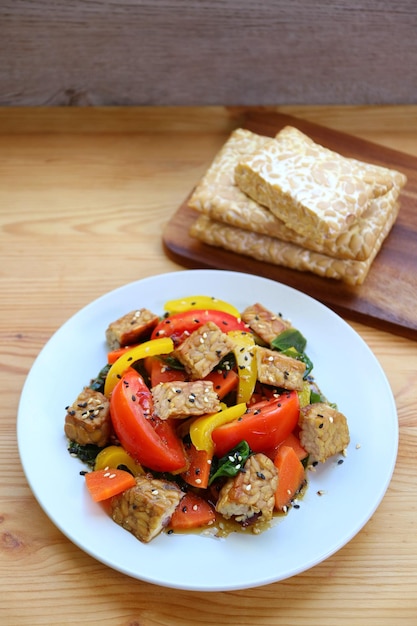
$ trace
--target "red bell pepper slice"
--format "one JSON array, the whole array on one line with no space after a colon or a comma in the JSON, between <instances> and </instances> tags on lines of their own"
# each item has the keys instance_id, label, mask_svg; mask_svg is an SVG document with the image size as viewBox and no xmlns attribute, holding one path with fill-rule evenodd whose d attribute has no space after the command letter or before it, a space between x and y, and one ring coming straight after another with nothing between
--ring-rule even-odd
<instances>
[{"instance_id":1,"label":"red bell pepper slice","mask_svg":"<svg viewBox=\"0 0 417 626\"><path fill-rule=\"evenodd\" d=\"M111 395L110 408L113 427L122 446L135 460L147 468L159 472L179 472L185 469L187 465L187 461L181 441L176 434L174 427L169 420L162 420L154 415L152 396L142 377L133 369L128 369L115 387Z\"/></svg>"},{"instance_id":2,"label":"red bell pepper slice","mask_svg":"<svg viewBox=\"0 0 417 626\"><path fill-rule=\"evenodd\" d=\"M179 345L182 341L194 331L206 323L210 321L216 324L222 331L226 333L233 330L239 330L248 332L249 328L243 321L228 313L223 311L206 309L208 310L190 310L171 315L163 319L153 330L151 337L153 339L164 337L171 337L175 345Z\"/></svg>"},{"instance_id":3,"label":"red bell pepper slice","mask_svg":"<svg viewBox=\"0 0 417 626\"><path fill-rule=\"evenodd\" d=\"M260 402L250 406L245 414L236 420L218 427L212 431L212 438L215 445L215 453L217 457L221 457L245 439L254 452L262 452L276 448L293 430L298 422L299 414L299 399L296 391L285 391L277 398Z\"/></svg>"}]
</instances>

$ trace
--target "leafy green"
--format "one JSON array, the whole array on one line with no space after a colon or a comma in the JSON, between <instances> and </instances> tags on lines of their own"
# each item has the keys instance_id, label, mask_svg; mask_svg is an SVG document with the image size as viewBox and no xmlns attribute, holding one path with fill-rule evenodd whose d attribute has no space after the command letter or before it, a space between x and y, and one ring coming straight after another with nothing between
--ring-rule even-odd
<instances>
[{"instance_id":1,"label":"leafy green","mask_svg":"<svg viewBox=\"0 0 417 626\"><path fill-rule=\"evenodd\" d=\"M160 357L155 357L157 358L161 361L168 367L171 369L176 370L184 370L184 366L183 365L179 360L174 357L170 355L166 355L168 356Z\"/></svg>"},{"instance_id":2,"label":"leafy green","mask_svg":"<svg viewBox=\"0 0 417 626\"><path fill-rule=\"evenodd\" d=\"M246 441L242 441L227 454L218 460L214 457L212 465L212 468L209 480L209 485L213 484L213 481L220 477L234 477L242 470L246 461L252 453L251 449Z\"/></svg>"},{"instance_id":3,"label":"leafy green","mask_svg":"<svg viewBox=\"0 0 417 626\"><path fill-rule=\"evenodd\" d=\"M81 461L85 463L89 466L94 467L96 457L102 448L93 444L87 444L83 445L79 444L74 441L70 441L68 448L69 453L73 456L78 457Z\"/></svg>"},{"instance_id":4,"label":"leafy green","mask_svg":"<svg viewBox=\"0 0 417 626\"><path fill-rule=\"evenodd\" d=\"M106 364L100 371L96 377L90 381L90 388L96 391L103 393L104 389L105 380L108 372L111 366L110 364Z\"/></svg>"},{"instance_id":5,"label":"leafy green","mask_svg":"<svg viewBox=\"0 0 417 626\"><path fill-rule=\"evenodd\" d=\"M273 348L283 352L293 347L299 354L304 353L307 342L303 335L298 330L290 328L283 331L273 340L271 344Z\"/></svg>"}]
</instances>

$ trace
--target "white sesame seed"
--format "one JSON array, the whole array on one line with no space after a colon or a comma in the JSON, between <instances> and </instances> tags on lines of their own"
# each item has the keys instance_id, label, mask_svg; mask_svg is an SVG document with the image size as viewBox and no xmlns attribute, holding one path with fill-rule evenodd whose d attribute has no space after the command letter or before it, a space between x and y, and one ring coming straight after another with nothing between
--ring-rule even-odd
<instances>
[{"instance_id":1,"label":"white sesame seed","mask_svg":"<svg viewBox=\"0 0 417 626\"><path fill-rule=\"evenodd\" d=\"M356 449L360 449L361 448L361 444L359 443L356 444Z\"/></svg>"},{"instance_id":2,"label":"white sesame seed","mask_svg":"<svg viewBox=\"0 0 417 626\"><path fill-rule=\"evenodd\" d=\"M117 476L115 475L117 474L113 473L109 475L109 479L113 479Z\"/></svg>"},{"instance_id":3,"label":"white sesame seed","mask_svg":"<svg viewBox=\"0 0 417 626\"><path fill-rule=\"evenodd\" d=\"M245 486L246 491L250 491L252 486L253 485L249 484Z\"/></svg>"},{"instance_id":4,"label":"white sesame seed","mask_svg":"<svg viewBox=\"0 0 417 626\"><path fill-rule=\"evenodd\" d=\"M201 484L202 480L199 478L198 477L195 481L196 484Z\"/></svg>"},{"instance_id":5,"label":"white sesame seed","mask_svg":"<svg viewBox=\"0 0 417 626\"><path fill-rule=\"evenodd\" d=\"M194 504L192 508L194 511L198 510L198 505L196 504Z\"/></svg>"},{"instance_id":6,"label":"white sesame seed","mask_svg":"<svg viewBox=\"0 0 417 626\"><path fill-rule=\"evenodd\" d=\"M158 493L159 493L157 489L153 489L151 493L153 494L151 495L158 495Z\"/></svg>"},{"instance_id":7,"label":"white sesame seed","mask_svg":"<svg viewBox=\"0 0 417 626\"><path fill-rule=\"evenodd\" d=\"M108 470L104 475L104 477L110 477L110 473Z\"/></svg>"}]
</instances>

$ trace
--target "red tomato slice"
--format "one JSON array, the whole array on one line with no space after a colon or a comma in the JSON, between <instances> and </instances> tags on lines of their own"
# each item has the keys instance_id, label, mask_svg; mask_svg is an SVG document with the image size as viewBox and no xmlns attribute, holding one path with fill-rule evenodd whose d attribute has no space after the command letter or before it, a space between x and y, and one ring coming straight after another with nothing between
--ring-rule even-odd
<instances>
[{"instance_id":1,"label":"red tomato slice","mask_svg":"<svg viewBox=\"0 0 417 626\"><path fill-rule=\"evenodd\" d=\"M243 321L228 313L216 310L190 310L169 316L161 321L153 330L151 338L153 339L163 337L171 337L175 345L179 345L186 337L201 326L210 321L216 324L222 331L226 333L233 330L240 330L248 332L248 327Z\"/></svg>"},{"instance_id":2,"label":"red tomato slice","mask_svg":"<svg viewBox=\"0 0 417 626\"><path fill-rule=\"evenodd\" d=\"M186 469L187 461L181 441L177 436L171 422L167 420L161 420L153 414L153 405L151 392L145 384L141 376L133 369L129 369L117 384L112 393L110 403L111 416L114 429L119 440L124 449L137 461L149 469L161 472L176 472Z\"/></svg>"},{"instance_id":3,"label":"red tomato slice","mask_svg":"<svg viewBox=\"0 0 417 626\"><path fill-rule=\"evenodd\" d=\"M260 402L250 406L246 413L239 419L216 428L212 433L212 438L215 444L215 455L221 457L242 441L246 440L253 452L263 452L274 448L286 438L294 429L298 421L300 408L298 395L296 391L286 391L277 398Z\"/></svg>"}]
</instances>

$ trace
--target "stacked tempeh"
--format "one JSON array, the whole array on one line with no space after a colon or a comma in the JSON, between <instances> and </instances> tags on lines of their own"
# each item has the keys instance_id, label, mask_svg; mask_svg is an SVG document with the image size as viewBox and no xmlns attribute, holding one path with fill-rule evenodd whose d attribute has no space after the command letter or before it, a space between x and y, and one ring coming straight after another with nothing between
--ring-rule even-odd
<instances>
[{"instance_id":1,"label":"stacked tempeh","mask_svg":"<svg viewBox=\"0 0 417 626\"><path fill-rule=\"evenodd\" d=\"M398 215L398 196L406 181L405 175L394 170L348 158L321 146L295 128L286 125L273 139L242 129L235 130L218 154L192 195L188 205L200 213L189 233L201 241L267 262L340 280L352 285L362 284L374 259Z\"/></svg>"}]
</instances>

